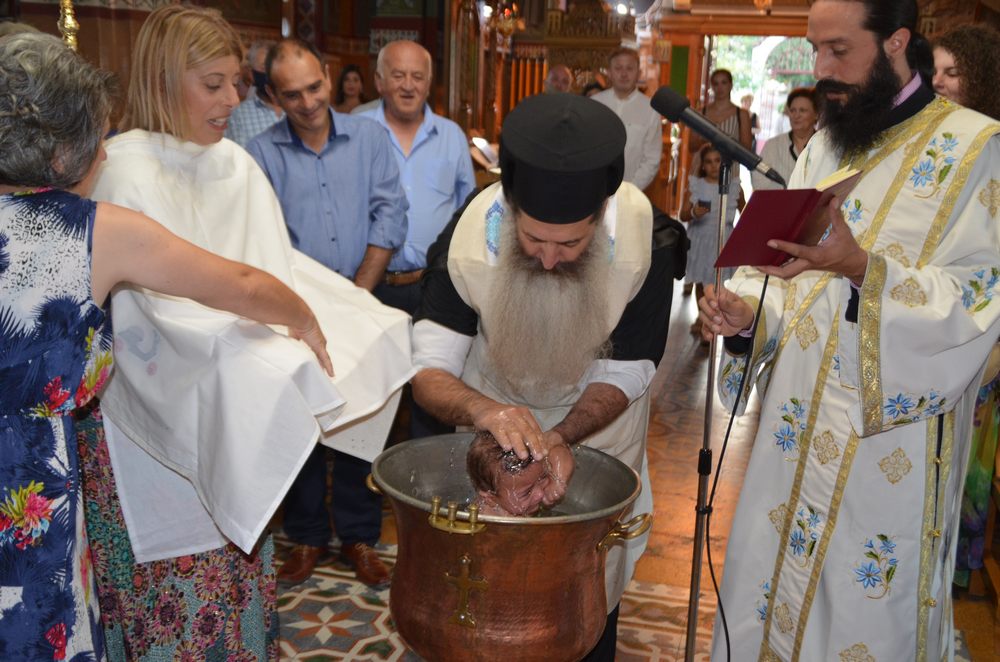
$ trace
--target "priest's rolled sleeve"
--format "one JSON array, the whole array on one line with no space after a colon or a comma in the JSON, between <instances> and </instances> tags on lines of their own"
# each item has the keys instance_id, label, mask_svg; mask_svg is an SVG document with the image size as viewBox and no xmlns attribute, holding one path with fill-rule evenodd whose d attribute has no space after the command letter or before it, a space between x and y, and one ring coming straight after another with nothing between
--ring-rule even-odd
<instances>
[{"instance_id":1,"label":"priest's rolled sleeve","mask_svg":"<svg viewBox=\"0 0 1000 662\"><path fill-rule=\"evenodd\" d=\"M440 369L460 378L473 341L472 337L456 332L445 326L429 320L420 320L414 326L412 332L412 344L414 365L418 371L425 369Z\"/></svg>"},{"instance_id":2,"label":"priest's rolled sleeve","mask_svg":"<svg viewBox=\"0 0 1000 662\"><path fill-rule=\"evenodd\" d=\"M619 361L608 359L602 359L594 361L584 374L577 386L582 393L590 383L604 383L615 387L622 391L630 404L639 398L648 389L657 368L651 360Z\"/></svg>"}]
</instances>

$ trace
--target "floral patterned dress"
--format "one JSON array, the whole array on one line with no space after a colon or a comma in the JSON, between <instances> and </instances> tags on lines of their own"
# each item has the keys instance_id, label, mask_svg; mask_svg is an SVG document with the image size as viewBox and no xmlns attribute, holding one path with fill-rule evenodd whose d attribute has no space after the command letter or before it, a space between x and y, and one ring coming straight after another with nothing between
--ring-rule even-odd
<instances>
[{"instance_id":1,"label":"floral patterned dress","mask_svg":"<svg viewBox=\"0 0 1000 662\"><path fill-rule=\"evenodd\" d=\"M0 660L103 660L105 656L84 522L72 410L86 403L107 377L111 367L110 336L104 331L105 313L91 298L90 249L96 203L63 191L47 190L0 196L0 534Z\"/></svg>"},{"instance_id":2,"label":"floral patterned dress","mask_svg":"<svg viewBox=\"0 0 1000 662\"><path fill-rule=\"evenodd\" d=\"M136 563L129 540L98 408L77 426L84 488L84 502L107 646L109 661L247 662L278 659L278 625L276 584L273 563L273 540L268 534L253 555L246 555L232 544L205 552L145 563Z\"/></svg>"}]
</instances>

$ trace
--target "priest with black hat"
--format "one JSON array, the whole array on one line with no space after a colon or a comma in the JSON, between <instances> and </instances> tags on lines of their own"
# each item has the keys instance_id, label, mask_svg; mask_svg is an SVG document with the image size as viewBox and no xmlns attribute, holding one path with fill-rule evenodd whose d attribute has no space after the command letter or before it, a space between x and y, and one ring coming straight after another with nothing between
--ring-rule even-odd
<instances>
[{"instance_id":1,"label":"priest with black hat","mask_svg":"<svg viewBox=\"0 0 1000 662\"><path fill-rule=\"evenodd\" d=\"M553 478L544 499L549 506L562 499L573 472L572 444L584 444L614 456L641 474L642 491L632 510L640 514L653 511L644 451L649 413L649 385L664 349L672 288L670 254L654 249L650 201L634 185L623 183L625 127L612 110L583 96L538 95L523 101L506 117L500 142L501 182L484 189L466 203L429 250L421 303L413 329L413 350L418 372L412 381L415 400L445 423L490 431L504 449L548 461ZM645 535L609 550L606 568L607 628L591 659L614 659L617 606L647 539Z\"/></svg>"}]
</instances>

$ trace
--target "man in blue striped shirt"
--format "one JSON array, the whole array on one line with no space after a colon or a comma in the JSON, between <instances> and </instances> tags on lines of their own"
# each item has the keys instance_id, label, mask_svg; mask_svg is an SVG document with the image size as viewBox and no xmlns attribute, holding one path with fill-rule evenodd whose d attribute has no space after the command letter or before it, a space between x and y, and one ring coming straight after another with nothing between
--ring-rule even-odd
<instances>
[{"instance_id":1,"label":"man in blue striped shirt","mask_svg":"<svg viewBox=\"0 0 1000 662\"><path fill-rule=\"evenodd\" d=\"M381 282L390 258L406 239L408 203L400 183L397 164L384 130L368 118L335 113L330 106L330 78L315 47L295 38L280 41L268 54L266 64L271 95L288 117L252 140L247 148L267 175L278 196L293 246L370 291ZM385 584L390 574L373 549L381 533L381 499L366 488L364 481L371 468L371 463L334 450L333 493L333 521L341 544L341 557L355 568L359 579L369 585ZM285 499L284 531L296 545L278 573L278 580L285 585L296 585L309 577L317 562L324 558L332 532L326 504L326 468L324 448L318 448L310 456Z\"/></svg>"},{"instance_id":2,"label":"man in blue striped shirt","mask_svg":"<svg viewBox=\"0 0 1000 662\"><path fill-rule=\"evenodd\" d=\"M232 112L224 136L244 147L257 135L284 118L284 111L272 102L266 88L266 78L265 65L267 52L275 43L268 41L256 41L249 47L247 58L253 77L253 84L246 97Z\"/></svg>"}]
</instances>

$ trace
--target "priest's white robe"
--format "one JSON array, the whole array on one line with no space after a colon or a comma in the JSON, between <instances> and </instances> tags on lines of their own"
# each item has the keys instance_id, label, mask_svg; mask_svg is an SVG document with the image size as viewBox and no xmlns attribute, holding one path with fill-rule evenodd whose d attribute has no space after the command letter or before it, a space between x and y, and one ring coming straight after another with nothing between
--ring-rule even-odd
<instances>
[{"instance_id":1,"label":"priest's white robe","mask_svg":"<svg viewBox=\"0 0 1000 662\"><path fill-rule=\"evenodd\" d=\"M719 394L730 404L755 386L761 399L760 423L728 545L722 590L734 660L937 660L954 655L950 589L973 406L983 365L1000 329L1000 301L993 300L1000 277L1000 124L938 98L916 115L885 132L872 150L849 161L866 173L842 206L846 222L870 258L860 295L856 323L845 320L852 289L845 278L809 271L789 280L769 280L746 388L738 394L742 358L723 353L719 374ZM790 187L810 187L848 161L833 150L820 131L799 158ZM728 286L756 307L763 277L754 269L741 269ZM726 660L720 619L715 622L712 660Z\"/></svg>"},{"instance_id":2,"label":"priest's white robe","mask_svg":"<svg viewBox=\"0 0 1000 662\"><path fill-rule=\"evenodd\" d=\"M167 136L135 129L111 139L93 198L141 211L176 234L212 252L263 269L293 288L314 310L326 336L337 377L330 381L305 345L271 329L191 302L134 288L117 289L111 302L115 337L115 373L101 399L108 441L123 511L137 561L142 562L213 549L231 541L249 552L317 441L369 460L382 448L398 402L399 390L412 374L408 315L379 304L370 294L291 247L278 200L260 167L242 148L227 139L206 147Z\"/></svg>"}]
</instances>

